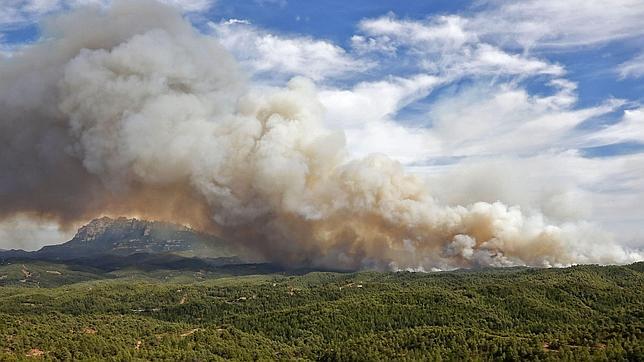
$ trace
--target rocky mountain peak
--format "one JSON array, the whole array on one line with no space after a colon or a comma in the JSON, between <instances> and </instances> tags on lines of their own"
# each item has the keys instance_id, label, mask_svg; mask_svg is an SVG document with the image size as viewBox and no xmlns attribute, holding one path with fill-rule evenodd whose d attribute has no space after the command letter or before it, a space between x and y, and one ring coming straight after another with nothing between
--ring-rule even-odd
<instances>
[{"instance_id":1,"label":"rocky mountain peak","mask_svg":"<svg viewBox=\"0 0 644 362\"><path fill-rule=\"evenodd\" d=\"M81 227L70 241L62 244L43 247L37 254L54 256L58 258L68 258L85 256L109 254L116 255L129 255L137 253L177 253L188 256L197 255L227 256L237 255L232 245L212 235L205 234L181 225L157 221L149 221L123 217L116 218L102 217L93 220Z\"/></svg>"},{"instance_id":2,"label":"rocky mountain peak","mask_svg":"<svg viewBox=\"0 0 644 362\"><path fill-rule=\"evenodd\" d=\"M93 241L111 231L120 231L121 234L136 231L144 226L145 222L141 222L135 219L129 219L122 217L123 218L114 219L107 217L103 217L93 220L79 229L73 239L81 241Z\"/></svg>"},{"instance_id":3,"label":"rocky mountain peak","mask_svg":"<svg viewBox=\"0 0 644 362\"><path fill-rule=\"evenodd\" d=\"M180 225L162 222L141 220L134 218L119 217L119 218L102 217L93 220L79 229L73 239L76 241L92 241L106 237L113 238L128 238L149 237L153 232L162 230L168 232L183 232L190 231L190 229Z\"/></svg>"}]
</instances>

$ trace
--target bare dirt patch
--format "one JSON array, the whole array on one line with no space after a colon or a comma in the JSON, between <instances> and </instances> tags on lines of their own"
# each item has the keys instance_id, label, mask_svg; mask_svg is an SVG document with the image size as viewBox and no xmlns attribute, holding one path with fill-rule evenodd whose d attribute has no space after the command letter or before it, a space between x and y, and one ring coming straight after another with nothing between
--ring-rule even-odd
<instances>
[{"instance_id":1,"label":"bare dirt patch","mask_svg":"<svg viewBox=\"0 0 644 362\"><path fill-rule=\"evenodd\" d=\"M200 328L196 328L179 335L182 337L186 337L191 335L195 333L200 330Z\"/></svg>"},{"instance_id":2,"label":"bare dirt patch","mask_svg":"<svg viewBox=\"0 0 644 362\"><path fill-rule=\"evenodd\" d=\"M42 357L45 353L45 352L39 349L35 348L26 353L26 357Z\"/></svg>"},{"instance_id":3,"label":"bare dirt patch","mask_svg":"<svg viewBox=\"0 0 644 362\"><path fill-rule=\"evenodd\" d=\"M82 332L86 334L91 334L93 335L97 333L97 331L95 329L87 327L88 328L83 328Z\"/></svg>"},{"instance_id":4,"label":"bare dirt patch","mask_svg":"<svg viewBox=\"0 0 644 362\"><path fill-rule=\"evenodd\" d=\"M31 277L32 275L32 273L27 269L25 265L22 265L21 271L25 278L26 279Z\"/></svg>"}]
</instances>

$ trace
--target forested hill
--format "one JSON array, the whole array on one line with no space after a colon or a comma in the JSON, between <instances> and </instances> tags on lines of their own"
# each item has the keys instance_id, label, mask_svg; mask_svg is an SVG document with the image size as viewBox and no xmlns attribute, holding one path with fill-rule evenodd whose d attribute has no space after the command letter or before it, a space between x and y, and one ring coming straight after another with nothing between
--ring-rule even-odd
<instances>
[{"instance_id":1,"label":"forested hill","mask_svg":"<svg viewBox=\"0 0 644 362\"><path fill-rule=\"evenodd\" d=\"M254 359L311 360L619 360L644 361L644 263L621 266L578 266L562 269L533 269L519 268L431 273L379 273L375 272L331 273L316 272L299 275L257 269L261 275L234 276L233 272L226 273L172 270L141 271L125 269L108 272L67 268L62 264L37 263L0 265L0 278L19 273L42 273L54 285L55 278L78 277L78 283L68 279L58 287L44 288L26 282L0 288L0 360L14 360L34 356L51 359L186 360Z\"/></svg>"}]
</instances>

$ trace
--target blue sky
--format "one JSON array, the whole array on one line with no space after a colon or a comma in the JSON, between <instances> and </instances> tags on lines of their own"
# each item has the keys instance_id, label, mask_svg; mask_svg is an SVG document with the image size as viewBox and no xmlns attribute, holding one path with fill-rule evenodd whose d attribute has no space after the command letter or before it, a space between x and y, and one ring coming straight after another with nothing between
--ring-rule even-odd
<instances>
[{"instance_id":1,"label":"blue sky","mask_svg":"<svg viewBox=\"0 0 644 362\"><path fill-rule=\"evenodd\" d=\"M584 218L600 224L619 235L629 245L642 246L644 215L644 44L644 0L587 1L577 0L475 1L315 1L265 0L247 1L169 0L165 1L180 8L200 32L217 37L239 62L258 87L282 87L291 77L302 76L312 79L318 88L320 100L327 109L327 125L345 132L350 151L357 157L378 151L394 158L435 185L448 185L440 197L447 203L500 200L527 208L538 208L555 219ZM42 37L39 27L45 17L89 3L109 7L109 0L3 0L0 9L0 51L8 59Z\"/></svg>"}]
</instances>

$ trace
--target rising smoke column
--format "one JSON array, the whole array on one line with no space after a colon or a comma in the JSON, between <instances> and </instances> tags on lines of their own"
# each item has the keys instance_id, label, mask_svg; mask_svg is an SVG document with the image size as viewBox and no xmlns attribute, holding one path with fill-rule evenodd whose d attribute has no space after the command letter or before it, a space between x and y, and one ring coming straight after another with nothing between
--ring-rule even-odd
<instances>
[{"instance_id":1,"label":"rising smoke column","mask_svg":"<svg viewBox=\"0 0 644 362\"><path fill-rule=\"evenodd\" d=\"M23 213L68 224L100 214L130 214L185 223L212 231L255 250L268 259L289 265L307 265L337 268L383 268L439 269L485 265L529 265L548 266L590 262L624 262L642 257L638 254L628 254L586 222L553 224L539 213L524 214L518 207L482 202L461 206L440 205L431 194L437 192L382 154L355 160L348 159L344 135L323 127L324 109L317 99L314 83L302 78L292 79L284 89L253 88L240 73L234 60L214 38L197 33L175 10L150 1L115 1L109 9L87 8L49 20L44 26L45 39L0 64L0 218Z\"/></svg>"}]
</instances>

